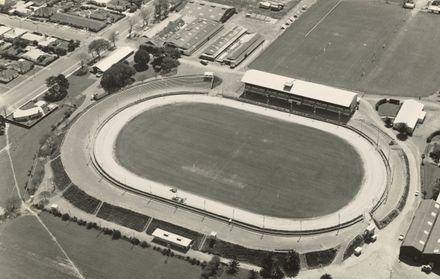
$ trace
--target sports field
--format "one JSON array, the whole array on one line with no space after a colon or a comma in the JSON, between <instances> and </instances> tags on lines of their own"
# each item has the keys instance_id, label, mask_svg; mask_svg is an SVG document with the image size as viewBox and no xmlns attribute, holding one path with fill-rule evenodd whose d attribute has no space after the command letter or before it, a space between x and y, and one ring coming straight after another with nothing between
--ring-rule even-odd
<instances>
[{"instance_id":1,"label":"sports field","mask_svg":"<svg viewBox=\"0 0 440 279\"><path fill-rule=\"evenodd\" d=\"M135 173L146 178L256 213L278 217L313 217L335 212L349 202L358 192L363 175L363 169L360 157L353 147L340 138L316 129L232 108L212 104L192 103L184 103L163 106L146 111L133 119L123 128L116 141L115 154L120 164Z\"/></svg>"},{"instance_id":2,"label":"sports field","mask_svg":"<svg viewBox=\"0 0 440 279\"><path fill-rule=\"evenodd\" d=\"M328 0L317 2L258 57L249 67L252 68L347 89L373 94L407 96L427 96L436 92L440 88L439 69L440 57L435 53L440 42L440 30L437 28L439 17L435 15L403 9L400 5L390 5L382 1L344 0Z\"/></svg>"}]
</instances>

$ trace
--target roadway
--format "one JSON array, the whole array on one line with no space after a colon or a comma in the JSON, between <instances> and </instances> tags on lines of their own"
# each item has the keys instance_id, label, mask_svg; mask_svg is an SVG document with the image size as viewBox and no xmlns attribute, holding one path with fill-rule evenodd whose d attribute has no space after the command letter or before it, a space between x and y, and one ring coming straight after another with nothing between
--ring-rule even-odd
<instances>
[{"instance_id":1,"label":"roadway","mask_svg":"<svg viewBox=\"0 0 440 279\"><path fill-rule=\"evenodd\" d=\"M33 75L24 80L4 93L0 95L0 109L8 114L12 113L16 109L33 99L44 93L47 89L45 82L48 77L55 75L62 74L68 76L74 73L80 67L80 63L76 57L77 54L83 52L88 53L88 44L93 40L99 37L107 37L113 31L119 32L119 39L124 38L120 41L120 45L125 44L132 44L132 42L124 39L128 33L128 26L125 18L96 34L69 27L61 26L51 23L37 22L26 19L22 19L0 14L0 22L12 27L21 28L67 39L77 39L81 41L81 46L73 52L56 60Z\"/></svg>"}]
</instances>

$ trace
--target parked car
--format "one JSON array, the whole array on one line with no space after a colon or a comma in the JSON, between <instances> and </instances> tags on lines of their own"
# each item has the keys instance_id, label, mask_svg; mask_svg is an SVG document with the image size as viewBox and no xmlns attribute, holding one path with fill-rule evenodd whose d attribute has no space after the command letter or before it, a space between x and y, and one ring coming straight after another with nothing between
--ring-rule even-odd
<instances>
[{"instance_id":1,"label":"parked car","mask_svg":"<svg viewBox=\"0 0 440 279\"><path fill-rule=\"evenodd\" d=\"M281 24L281 29L287 29L288 25L284 24L282 26Z\"/></svg>"},{"instance_id":2,"label":"parked car","mask_svg":"<svg viewBox=\"0 0 440 279\"><path fill-rule=\"evenodd\" d=\"M202 60L204 59L200 60L200 63L205 66L208 65L208 61L206 60Z\"/></svg>"},{"instance_id":3,"label":"parked car","mask_svg":"<svg viewBox=\"0 0 440 279\"><path fill-rule=\"evenodd\" d=\"M415 8L415 4L414 0L405 0L403 6L405 8L409 9L413 9Z\"/></svg>"}]
</instances>

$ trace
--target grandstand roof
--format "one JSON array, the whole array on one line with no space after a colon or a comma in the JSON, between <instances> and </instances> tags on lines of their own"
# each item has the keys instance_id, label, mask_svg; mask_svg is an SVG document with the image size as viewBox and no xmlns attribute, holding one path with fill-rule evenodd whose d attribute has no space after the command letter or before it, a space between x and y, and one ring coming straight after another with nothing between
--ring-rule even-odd
<instances>
[{"instance_id":1,"label":"grandstand roof","mask_svg":"<svg viewBox=\"0 0 440 279\"><path fill-rule=\"evenodd\" d=\"M250 84L278 91L288 93L299 96L345 107L350 107L353 102L357 97L357 94L352 92L332 87L309 82L298 80L292 78L261 71L255 70L248 70L244 75L241 81L244 83ZM285 84L294 84L287 91L285 86Z\"/></svg>"},{"instance_id":2,"label":"grandstand roof","mask_svg":"<svg viewBox=\"0 0 440 279\"><path fill-rule=\"evenodd\" d=\"M416 211L409 229L403 241L402 246L410 246L416 248L418 251L423 252L436 222L437 217L440 212L440 204L433 200L422 200L419 207ZM435 242L440 236L440 230L434 234L438 235L434 239ZM436 245L430 244L430 246L438 248L439 244L437 243ZM439 225L436 226L438 229Z\"/></svg>"},{"instance_id":3,"label":"grandstand roof","mask_svg":"<svg viewBox=\"0 0 440 279\"><path fill-rule=\"evenodd\" d=\"M112 65L119 62L134 52L134 49L130 48L132 47L121 47L112 52L112 53L94 65L95 66L93 67L102 72L104 72L109 69Z\"/></svg>"},{"instance_id":4,"label":"grandstand roof","mask_svg":"<svg viewBox=\"0 0 440 279\"><path fill-rule=\"evenodd\" d=\"M426 114L427 113L423 111L424 105L414 100L407 100L405 101L404 101L396 117L395 116L394 124L401 123L406 123L406 124L410 129L414 129L419 121L424 119Z\"/></svg>"},{"instance_id":5,"label":"grandstand roof","mask_svg":"<svg viewBox=\"0 0 440 279\"><path fill-rule=\"evenodd\" d=\"M223 22L235 12L235 8L234 7L211 2L195 0L191 0L187 2L187 3L181 13L186 16L195 17L199 17L216 21Z\"/></svg>"}]
</instances>

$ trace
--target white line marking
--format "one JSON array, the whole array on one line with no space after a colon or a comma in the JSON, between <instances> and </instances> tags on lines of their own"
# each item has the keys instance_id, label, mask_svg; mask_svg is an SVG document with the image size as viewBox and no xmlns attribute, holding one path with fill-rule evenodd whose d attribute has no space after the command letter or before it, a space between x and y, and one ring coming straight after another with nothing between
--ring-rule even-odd
<instances>
[{"instance_id":1,"label":"white line marking","mask_svg":"<svg viewBox=\"0 0 440 279\"><path fill-rule=\"evenodd\" d=\"M315 25L306 33L305 38L308 37L309 34L315 30L313 29L316 29L321 22L329 16L332 11L336 9L338 5L343 1L341 0L339 0L338 3L335 4L332 9L327 12Z\"/></svg>"}]
</instances>

